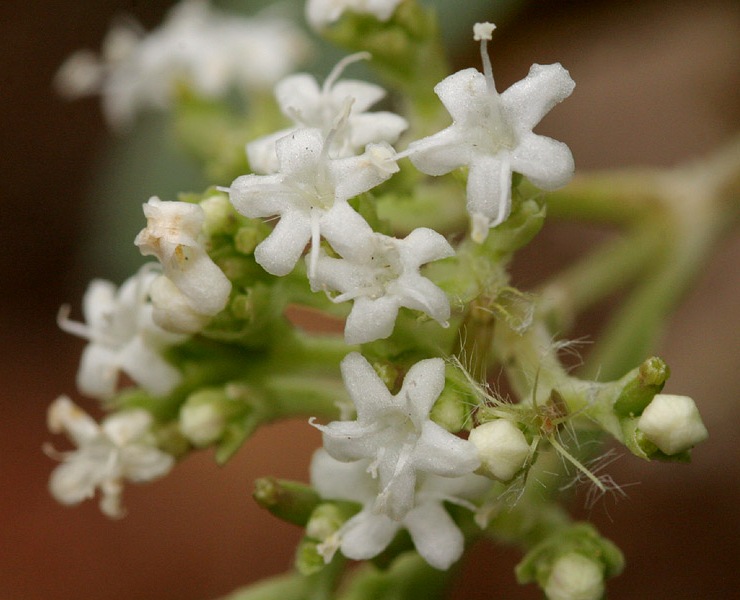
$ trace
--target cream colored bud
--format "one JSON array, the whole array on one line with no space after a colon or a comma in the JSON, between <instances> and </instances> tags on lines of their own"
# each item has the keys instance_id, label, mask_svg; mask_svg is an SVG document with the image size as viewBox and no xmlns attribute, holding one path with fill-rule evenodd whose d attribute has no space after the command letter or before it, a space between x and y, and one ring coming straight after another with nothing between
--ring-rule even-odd
<instances>
[{"instance_id":1,"label":"cream colored bud","mask_svg":"<svg viewBox=\"0 0 740 600\"><path fill-rule=\"evenodd\" d=\"M219 440L223 433L225 426L225 419L223 414L215 403L186 404L180 411L179 424L182 434L196 446L202 447L207 446Z\"/></svg>"},{"instance_id":2,"label":"cream colored bud","mask_svg":"<svg viewBox=\"0 0 740 600\"><path fill-rule=\"evenodd\" d=\"M558 558L553 565L552 571L544 587L544 592L549 600L597 600L603 597L604 589L604 570L601 564L579 553L571 552Z\"/></svg>"},{"instance_id":3,"label":"cream colored bud","mask_svg":"<svg viewBox=\"0 0 740 600\"><path fill-rule=\"evenodd\" d=\"M481 463L481 472L492 476L501 481L510 481L523 466L530 451L529 445L523 433L512 423L506 419L498 419L483 424L472 430L468 439L476 447Z\"/></svg>"},{"instance_id":4,"label":"cream colored bud","mask_svg":"<svg viewBox=\"0 0 740 600\"><path fill-rule=\"evenodd\" d=\"M703 423L697 407L692 399L686 396L657 394L644 410L638 422L638 429L666 455L673 455L689 449L708 437L708 432Z\"/></svg>"}]
</instances>

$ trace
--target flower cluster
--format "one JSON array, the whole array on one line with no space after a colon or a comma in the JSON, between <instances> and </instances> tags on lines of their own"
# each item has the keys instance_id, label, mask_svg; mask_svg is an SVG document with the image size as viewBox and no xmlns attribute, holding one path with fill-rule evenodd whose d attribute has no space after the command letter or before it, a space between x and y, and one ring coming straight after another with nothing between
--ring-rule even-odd
<instances>
[{"instance_id":1,"label":"flower cluster","mask_svg":"<svg viewBox=\"0 0 740 600\"><path fill-rule=\"evenodd\" d=\"M232 86L266 89L295 68L305 56L310 46L302 32L289 21L273 18L238 18L215 12L205 0L187 0L174 7L165 22L159 29L145 35L138 24L128 19L119 21L111 30L104 42L101 57L88 50L78 51L64 63L56 77L57 88L66 96L73 98L98 93L102 95L104 112L110 124L115 127L128 126L141 108L163 109L170 105L178 84L188 85L198 95L209 98L223 96Z\"/></svg>"},{"instance_id":2,"label":"flower cluster","mask_svg":"<svg viewBox=\"0 0 740 600\"><path fill-rule=\"evenodd\" d=\"M49 481L52 495L66 505L100 494L102 512L120 517L123 482L149 481L168 473L179 455L213 446L218 463L228 460L258 426L285 417L308 416L324 442L312 459L310 487L292 482L265 502L279 517L306 526L303 575L325 567L337 553L361 561L387 552L393 560L410 540L427 565L445 571L462 556L466 542L485 532L525 542L530 549L517 572L522 581L537 581L550 598L599 597L605 579L621 570L622 554L590 527L572 523L531 484L567 488L570 466L603 491L604 484L568 447L578 445L578 428L604 430L640 457L685 461L691 448L708 436L692 399L661 393L668 367L655 357L613 382L582 381L566 371L553 348L549 305L513 288L506 267L512 256L542 226L543 202L516 174L547 191L566 184L575 168L567 145L532 132L541 119L575 89L569 74L560 64L533 65L526 78L498 93L487 48L495 26L487 22L474 25L484 70L464 69L441 80L421 103L399 103L409 114L369 110L387 96L382 86L342 77L351 64L372 58L366 50L342 58L321 84L307 73L290 74L306 45L284 22L225 18L200 0L187 0L173 10L163 27L144 37L127 24L111 31L100 60L88 54L75 55L62 69L59 82L71 93L101 92L106 113L114 126L128 122L142 105L168 106L178 86L205 97L220 96L230 88L274 87L274 100L263 93L245 98L255 117L229 116L211 136L212 114L193 109L190 140L210 154L213 137L240 155L216 187L169 202L152 196L142 207L147 223L134 240L142 255L157 258L120 286L93 280L83 300L84 324L70 320L68 306L59 311L60 328L87 340L76 381L80 392L102 401L111 414L98 424L63 395L47 413L50 431L67 435L76 450L47 452L61 461ZM377 39L423 56L437 28L406 29L418 9L410 0L308 0L307 21L326 34L345 12L362 16L345 18L336 28L361 29L376 17ZM343 336L306 331L293 319L296 304L344 319ZM501 399L485 385L485 372L500 365L518 402ZM433 229L448 213L455 214L454 226ZM540 462L541 454L563 459L559 474L556 461ZM208 103L209 110L230 112L226 105ZM322 508L337 517L319 522ZM517 306L527 297L526 319Z\"/></svg>"}]
</instances>

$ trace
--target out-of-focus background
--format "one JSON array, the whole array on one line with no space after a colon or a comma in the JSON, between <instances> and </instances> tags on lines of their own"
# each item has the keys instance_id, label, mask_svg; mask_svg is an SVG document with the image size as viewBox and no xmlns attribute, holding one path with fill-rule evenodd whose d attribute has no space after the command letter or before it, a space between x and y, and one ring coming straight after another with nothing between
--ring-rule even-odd
<instances>
[{"instance_id":1,"label":"out-of-focus background","mask_svg":"<svg viewBox=\"0 0 740 600\"><path fill-rule=\"evenodd\" d=\"M66 103L56 98L49 82L65 56L80 47L98 48L111 17L125 11L152 28L172 3L161 0L34 1L4 0L0 11L0 350L0 600L81 599L201 599L219 596L243 584L288 568L299 531L262 513L250 499L252 479L265 474L304 480L311 450L319 444L318 434L304 423L285 423L261 430L226 468L216 468L208 451L188 458L165 479L148 485L127 487L124 500L130 513L121 521L108 521L91 501L73 509L59 506L47 495L46 482L54 464L40 449L53 438L45 429L45 408L59 393L70 393L88 409L94 407L74 394L74 377L82 343L58 331L53 320L60 303L78 304L90 275L115 278L113 259L84 257L81 249L93 247L116 258L121 250L106 248L105 215L118 214L106 196L106 183L92 174L110 168L112 153L125 151L125 143L108 136L96 100ZM539 131L570 144L579 169L640 165L668 166L707 153L740 131L740 5L732 0L557 1L520 3L502 16L490 50L500 90L524 76L531 63L563 62L577 83L576 93L545 119ZM712 437L695 452L692 465L648 464L626 455L610 471L630 497L617 503L607 499L587 512L578 496L573 510L591 519L626 552L627 571L609 584L611 599L703 599L735 597L740 581L736 563L740 550L740 466L737 443L740 337L738 318L740 236L734 235L722 244L673 318L658 351L673 368L666 391L695 397ZM463 567L456 598L539 598L537 589L517 587L512 570L520 555L511 548L487 546L479 548ZM577 226L550 224L516 265L519 282L533 284L543 272L576 257L602 233ZM453 50L457 66L479 66L476 45L464 38ZM478 2L478 20L502 11L497 2ZM589 331L601 316L595 312L578 333ZM136 206L163 188L129 199Z\"/></svg>"}]
</instances>

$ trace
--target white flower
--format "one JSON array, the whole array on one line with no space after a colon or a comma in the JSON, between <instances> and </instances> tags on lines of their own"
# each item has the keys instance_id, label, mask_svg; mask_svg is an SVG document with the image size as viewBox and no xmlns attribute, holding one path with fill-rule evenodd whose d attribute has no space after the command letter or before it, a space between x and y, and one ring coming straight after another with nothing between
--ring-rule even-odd
<instances>
[{"instance_id":1,"label":"white flower","mask_svg":"<svg viewBox=\"0 0 740 600\"><path fill-rule=\"evenodd\" d=\"M454 251L444 237L429 228L418 228L401 240L374 232L365 221L352 228L345 224L335 229L324 228L323 235L342 259L333 258L321 251L311 283L312 290L334 290L342 293L331 300L338 303L353 299L354 303L345 326L345 339L348 344L358 344L388 337L392 333L399 308L405 307L424 312L444 326L450 315L450 306L446 294L428 279L419 274L420 265L454 255Z\"/></svg>"},{"instance_id":2,"label":"white flower","mask_svg":"<svg viewBox=\"0 0 740 600\"><path fill-rule=\"evenodd\" d=\"M321 29L338 20L345 11L349 11L360 14L371 14L381 21L389 20L402 0L308 0L306 7L306 17L309 24L315 29Z\"/></svg>"},{"instance_id":3,"label":"white flower","mask_svg":"<svg viewBox=\"0 0 740 600\"><path fill-rule=\"evenodd\" d=\"M603 597L604 589L604 568L601 564L582 554L575 552L571 552L558 558L553 565L551 573L544 587L544 592L549 600L598 600Z\"/></svg>"},{"instance_id":4,"label":"white flower","mask_svg":"<svg viewBox=\"0 0 740 600\"><path fill-rule=\"evenodd\" d=\"M500 95L496 91L486 45L493 27L489 24L477 24L475 29L476 39L480 39L484 74L473 68L462 70L448 77L435 86L435 91L453 119L453 124L441 132L411 143L405 153L418 169L430 175L442 175L462 166L468 166L467 209L471 217L472 238L479 243L485 239L489 230L508 218L511 206L511 171L523 174L541 189L551 190L566 184L575 170L572 155L566 144L533 133L532 129L553 107L571 94L575 85L568 73L559 63L548 65L533 65L527 77L513 85Z\"/></svg>"},{"instance_id":5,"label":"white flower","mask_svg":"<svg viewBox=\"0 0 740 600\"><path fill-rule=\"evenodd\" d=\"M380 492L374 503L373 510L399 521L414 505L414 494L418 472L454 477L470 473L480 465L476 450L470 443L453 435L429 419L429 412L444 387L445 373L444 361L439 358L422 360L409 369L399 393L392 395L367 361L358 353L351 353L340 363L343 379L357 411L357 421L335 421L325 426L314 425L323 432L323 446L331 456L342 461L372 460L367 468L373 477L378 478Z\"/></svg>"},{"instance_id":6,"label":"white flower","mask_svg":"<svg viewBox=\"0 0 740 600\"><path fill-rule=\"evenodd\" d=\"M638 429L666 455L673 455L689 449L707 438L708 432L702 421L699 411L691 397L675 395L657 394L644 410L638 421Z\"/></svg>"},{"instance_id":7,"label":"white flower","mask_svg":"<svg viewBox=\"0 0 740 600\"><path fill-rule=\"evenodd\" d=\"M174 7L162 26L146 36L137 24L130 21L121 22L113 27L104 42L100 60L91 51L82 51L73 55L62 65L56 79L59 90L66 96L77 97L97 92L102 93L104 112L112 126L127 125L141 107L165 108L169 105L179 83L185 82L199 95L210 98L222 96L233 86L263 89L268 88L291 71L306 56L309 46L304 35L288 21L263 18L248 19L219 13L202 0L188 0Z\"/></svg>"},{"instance_id":8,"label":"white flower","mask_svg":"<svg viewBox=\"0 0 740 600\"><path fill-rule=\"evenodd\" d=\"M517 472L521 470L530 452L530 447L523 433L512 423L506 419L497 419L478 426L471 431L468 439L476 447L484 470L492 475L497 479L504 482L511 480Z\"/></svg>"},{"instance_id":9,"label":"white flower","mask_svg":"<svg viewBox=\"0 0 740 600\"><path fill-rule=\"evenodd\" d=\"M92 280L83 298L83 312L85 324L68 320L69 306L62 306L58 319L59 326L65 331L88 340L88 344L83 352L77 376L77 386L83 394L100 399L108 399L115 393L120 372L125 373L136 383L151 393L157 395L165 395L181 381L181 374L160 355L163 348L183 341L184 336L176 335L160 329L153 321L153 308L148 299L149 288L155 275L149 271L143 270L130 278L117 290L113 283L102 280Z\"/></svg>"},{"instance_id":10,"label":"white flower","mask_svg":"<svg viewBox=\"0 0 740 600\"><path fill-rule=\"evenodd\" d=\"M202 243L202 229L205 217L203 209L199 205L183 202L164 202L153 196L143 207L148 226L137 235L135 242L143 255L156 257L163 266L164 276L155 281L151 290L155 322L171 331L190 333L198 331L209 319L225 308L231 291L231 283L218 266L212 261Z\"/></svg>"},{"instance_id":11,"label":"white flower","mask_svg":"<svg viewBox=\"0 0 740 600\"><path fill-rule=\"evenodd\" d=\"M51 493L60 502L67 505L77 504L86 499L93 497L97 488L101 490L100 508L109 517L122 517L121 497L123 480L138 482L150 481L165 475L175 463L173 457L156 448L150 429L152 419L150 414L143 410L134 410L117 413L107 417L100 426L68 398L63 395L51 405L48 412L48 427L54 433L65 433L79 449L65 453L59 453L63 463L54 470L49 483Z\"/></svg>"},{"instance_id":12,"label":"white flower","mask_svg":"<svg viewBox=\"0 0 740 600\"><path fill-rule=\"evenodd\" d=\"M362 151L367 144L385 142L392 144L409 125L405 119L391 112L366 112L369 108L383 98L386 93L380 86L357 80L337 80L348 65L359 60L369 58L369 53L358 53L346 57L336 65L321 87L311 75L303 73L291 75L275 85L275 94L282 112L294 122L295 127L279 131L249 143L246 148L250 165L253 171L259 173L274 173L279 169L275 145L278 140L298 128L319 128L326 136L341 120L341 126L333 136L329 150L332 157L337 158L355 155ZM348 104L350 104L349 114L343 119Z\"/></svg>"},{"instance_id":13,"label":"white flower","mask_svg":"<svg viewBox=\"0 0 740 600\"><path fill-rule=\"evenodd\" d=\"M311 240L313 270L317 259L321 232L325 227L335 229L339 227L358 228L363 218L348 206L347 200L380 184L398 170L393 149L386 144L369 145L363 155L336 159L330 158L328 149L334 129L326 139L319 129L300 129L279 140L276 145L280 173L269 175L247 175L236 178L230 189L230 198L237 211L251 218L281 216L272 233L255 250L255 260L269 273L280 276L288 274L294 267L307 243Z\"/></svg>"},{"instance_id":14,"label":"white flower","mask_svg":"<svg viewBox=\"0 0 740 600\"><path fill-rule=\"evenodd\" d=\"M464 549L463 535L444 507L443 502L450 502L474 510L470 500L480 497L491 485L490 480L471 474L458 477L443 477L427 474L420 476L417 486L414 506L399 520L394 520L386 515L375 512L374 503L379 490L378 483L368 472L369 459L345 464L333 458L321 448L314 455L311 465L311 483L322 498L352 501L362 504L363 509L351 518L334 534L319 546L327 563L338 548L349 559L362 560L373 558L386 548L401 528L407 528L418 552L429 564L438 569L447 569L460 558Z\"/></svg>"}]
</instances>

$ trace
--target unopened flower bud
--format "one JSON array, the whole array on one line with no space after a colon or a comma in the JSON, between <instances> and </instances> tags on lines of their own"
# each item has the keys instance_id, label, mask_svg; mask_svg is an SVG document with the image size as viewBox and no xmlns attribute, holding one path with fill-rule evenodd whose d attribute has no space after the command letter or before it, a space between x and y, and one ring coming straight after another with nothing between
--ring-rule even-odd
<instances>
[{"instance_id":1,"label":"unopened flower bud","mask_svg":"<svg viewBox=\"0 0 740 600\"><path fill-rule=\"evenodd\" d=\"M549 600L599 600L604 594L604 569L603 565L578 552L571 552L558 558L554 563L549 577L544 587L544 592Z\"/></svg>"},{"instance_id":2,"label":"unopened flower bud","mask_svg":"<svg viewBox=\"0 0 740 600\"><path fill-rule=\"evenodd\" d=\"M179 416L179 424L182 434L196 446L204 447L214 443L220 439L223 434L226 424L226 411L224 406L227 401L220 390L206 390L191 395L181 409Z\"/></svg>"},{"instance_id":3,"label":"unopened flower bud","mask_svg":"<svg viewBox=\"0 0 740 600\"><path fill-rule=\"evenodd\" d=\"M674 455L689 449L707 438L708 434L695 403L690 397L675 395L657 394L643 412L638 422L638 429L666 455Z\"/></svg>"},{"instance_id":4,"label":"unopened flower bud","mask_svg":"<svg viewBox=\"0 0 740 600\"><path fill-rule=\"evenodd\" d=\"M468 439L476 447L481 463L480 473L488 475L505 482L511 480L523 466L530 451L529 445L523 433L512 423L506 419L499 419L482 424L472 430Z\"/></svg>"}]
</instances>

